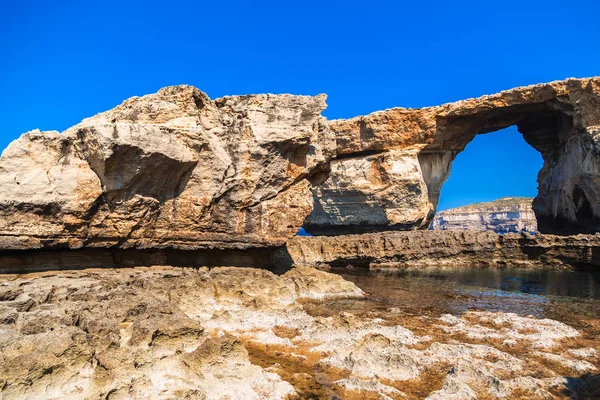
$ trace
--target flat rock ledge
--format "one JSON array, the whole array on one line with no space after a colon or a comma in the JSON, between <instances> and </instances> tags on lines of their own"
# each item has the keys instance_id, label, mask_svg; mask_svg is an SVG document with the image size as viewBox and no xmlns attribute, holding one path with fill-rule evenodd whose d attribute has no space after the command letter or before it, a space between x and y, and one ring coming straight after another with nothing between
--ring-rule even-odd
<instances>
[{"instance_id":1,"label":"flat rock ledge","mask_svg":"<svg viewBox=\"0 0 600 400\"><path fill-rule=\"evenodd\" d=\"M414 267L515 267L591 269L600 266L600 234L586 235L562 236L539 234L505 234L501 235L491 232L459 231L410 231L408 232L389 232L336 236L295 237L288 241L286 246L278 255L282 264L287 259L291 264L321 267L345 267L349 265L374 269L390 269Z\"/></svg>"},{"instance_id":2,"label":"flat rock ledge","mask_svg":"<svg viewBox=\"0 0 600 400\"><path fill-rule=\"evenodd\" d=\"M0 251L0 273L20 273L50 270L147 266L157 265L199 268L217 266L250 267L286 271L294 265L317 267L345 267L349 265L373 269L386 269L436 267L463 267L467 268L490 267L512 267L594 269L600 267L600 234L583 234L571 236L563 236L539 234L497 234L492 232L466 231L392 231L377 233L335 236L295 237L289 240L285 246L242 250L231 249L221 250L217 249L207 250L93 248L16 251Z\"/></svg>"}]
</instances>

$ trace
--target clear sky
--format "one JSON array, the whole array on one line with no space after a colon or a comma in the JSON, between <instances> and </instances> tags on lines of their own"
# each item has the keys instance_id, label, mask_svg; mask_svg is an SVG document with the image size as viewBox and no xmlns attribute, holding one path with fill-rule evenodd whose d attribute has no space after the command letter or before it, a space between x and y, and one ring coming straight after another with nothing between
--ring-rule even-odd
<instances>
[{"instance_id":1,"label":"clear sky","mask_svg":"<svg viewBox=\"0 0 600 400\"><path fill-rule=\"evenodd\" d=\"M184 83L196 86L214 98L228 94L264 93L329 94L327 118L349 117L395 106L419 107L474 97L517 86L573 77L600 75L600 2L596 0L544 1L513 0L497 1L305 1L297 2L275 1L70 1L0 0L0 149L22 133L33 128L61 131L89 116L111 108L130 96L151 93L164 86ZM449 182L443 189L440 208L509 195L536 195L535 177L541 162L514 131L478 136L457 159Z\"/></svg>"},{"instance_id":2,"label":"clear sky","mask_svg":"<svg viewBox=\"0 0 600 400\"><path fill-rule=\"evenodd\" d=\"M438 210L442 210L481 201L489 201L508 196L535 197L537 193L537 175L543 164L542 155L524 141L522 136L514 126L503 130L486 134L477 135L473 141L468 144L464 151L458 154L452 165L450 176L442 188Z\"/></svg>"}]
</instances>

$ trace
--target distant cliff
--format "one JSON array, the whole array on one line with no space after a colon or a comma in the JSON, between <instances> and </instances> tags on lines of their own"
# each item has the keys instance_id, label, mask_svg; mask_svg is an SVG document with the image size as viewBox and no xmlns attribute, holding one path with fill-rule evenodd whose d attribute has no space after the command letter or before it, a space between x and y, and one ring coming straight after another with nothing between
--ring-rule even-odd
<instances>
[{"instance_id":1,"label":"distant cliff","mask_svg":"<svg viewBox=\"0 0 600 400\"><path fill-rule=\"evenodd\" d=\"M489 230L498 233L523 232L533 232L537 231L537 222L532 207L532 198L514 197L506 197L490 202L477 203L447 210L438 212L431 224L431 229L436 230L473 230L480 231Z\"/></svg>"}]
</instances>

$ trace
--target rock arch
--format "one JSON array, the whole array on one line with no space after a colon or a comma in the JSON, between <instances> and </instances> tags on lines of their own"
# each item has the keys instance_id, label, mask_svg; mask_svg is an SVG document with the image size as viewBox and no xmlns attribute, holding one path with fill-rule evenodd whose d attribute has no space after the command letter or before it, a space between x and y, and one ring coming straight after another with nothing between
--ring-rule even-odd
<instances>
[{"instance_id":1,"label":"rock arch","mask_svg":"<svg viewBox=\"0 0 600 400\"><path fill-rule=\"evenodd\" d=\"M509 90L494 95L421 109L395 108L347 120L327 121L321 115L327 96L260 95L230 96L214 100L191 86L166 87L154 94L131 98L115 108L84 120L62 133L31 131L12 143L0 156L0 250L99 248L124 249L234 250L261 249L267 252L285 243L303 224L310 233L335 234L426 228L433 217L441 187L456 156L475 135L517 124L525 139L543 155L544 165L539 175L539 194L533 204L541 231L563 233L600 231L600 78L569 80Z\"/></svg>"},{"instance_id":2,"label":"rock arch","mask_svg":"<svg viewBox=\"0 0 600 400\"><path fill-rule=\"evenodd\" d=\"M395 108L345 120L330 121L329 125L335 133L337 156L331 161L330 176L324 183L313 190L314 210L305 222L305 229L312 234L337 234L426 228L434 214L439 198L441 186L448 177L453 160L476 135L499 130L515 125L528 143L541 153L544 164L538 176L538 194L533 203L540 232L567 234L600 231L600 80L600 78L575 79L513 89L489 96L420 109Z\"/></svg>"}]
</instances>

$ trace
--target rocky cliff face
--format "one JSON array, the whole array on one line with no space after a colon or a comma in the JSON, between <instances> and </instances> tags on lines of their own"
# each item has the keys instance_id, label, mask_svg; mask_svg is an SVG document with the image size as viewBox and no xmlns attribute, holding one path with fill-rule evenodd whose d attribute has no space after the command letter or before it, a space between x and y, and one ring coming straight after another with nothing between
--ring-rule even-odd
<instances>
[{"instance_id":1,"label":"rocky cliff face","mask_svg":"<svg viewBox=\"0 0 600 400\"><path fill-rule=\"evenodd\" d=\"M539 175L539 193L533 204L540 231L565 233L600 231L600 78L576 79L509 90L498 94L424 109L392 109L348 120L327 121L320 115L325 106L325 96L260 95L234 96L213 100L191 86L167 87L152 95L131 98L116 108L81 122L63 133L31 131L12 143L0 157L0 248L5 250L96 247L181 250L271 248L281 245L303 225L312 234L337 234L373 231L427 229L437 205L441 185L448 176L452 160L474 136L516 124L528 142L543 154L544 165Z\"/></svg>"},{"instance_id":2,"label":"rocky cliff face","mask_svg":"<svg viewBox=\"0 0 600 400\"><path fill-rule=\"evenodd\" d=\"M320 114L325 107L325 96L259 95L225 97L214 101L197 89L189 86L163 88L156 94L132 98L115 108L88 119L62 133L33 131L24 135L7 148L0 159L0 249L63 247L179 248L184 249L211 248L243 248L281 245L297 231L312 208L309 178L331 156L330 133Z\"/></svg>"},{"instance_id":3,"label":"rocky cliff face","mask_svg":"<svg viewBox=\"0 0 600 400\"><path fill-rule=\"evenodd\" d=\"M369 231L392 230L407 230L426 227L429 222L428 216L433 212L427 198L428 190L423 178L415 150L391 150L371 155L352 155L331 161L329 177L324 183L314 189L314 210L303 226L311 234L334 235Z\"/></svg>"},{"instance_id":4,"label":"rocky cliff face","mask_svg":"<svg viewBox=\"0 0 600 400\"><path fill-rule=\"evenodd\" d=\"M336 135L336 155L328 180L313 190L315 207L304 226L311 234L351 233L395 229L413 229L426 228L434 215L442 185L449 175L452 161L475 136L516 125L528 143L542 154L544 165L538 176L539 193L533 204L540 231L557 233L594 232L600 230L600 157L599 136L600 130L600 78L576 79L513 89L489 96L460 101L440 106L417 109L395 108L345 120L330 121L329 125Z\"/></svg>"},{"instance_id":5,"label":"rocky cliff face","mask_svg":"<svg viewBox=\"0 0 600 400\"><path fill-rule=\"evenodd\" d=\"M497 233L537 232L537 222L531 204L533 199L529 198L507 197L490 202L478 203L438 212L432 222L430 228L434 230L454 230L493 231Z\"/></svg>"}]
</instances>

